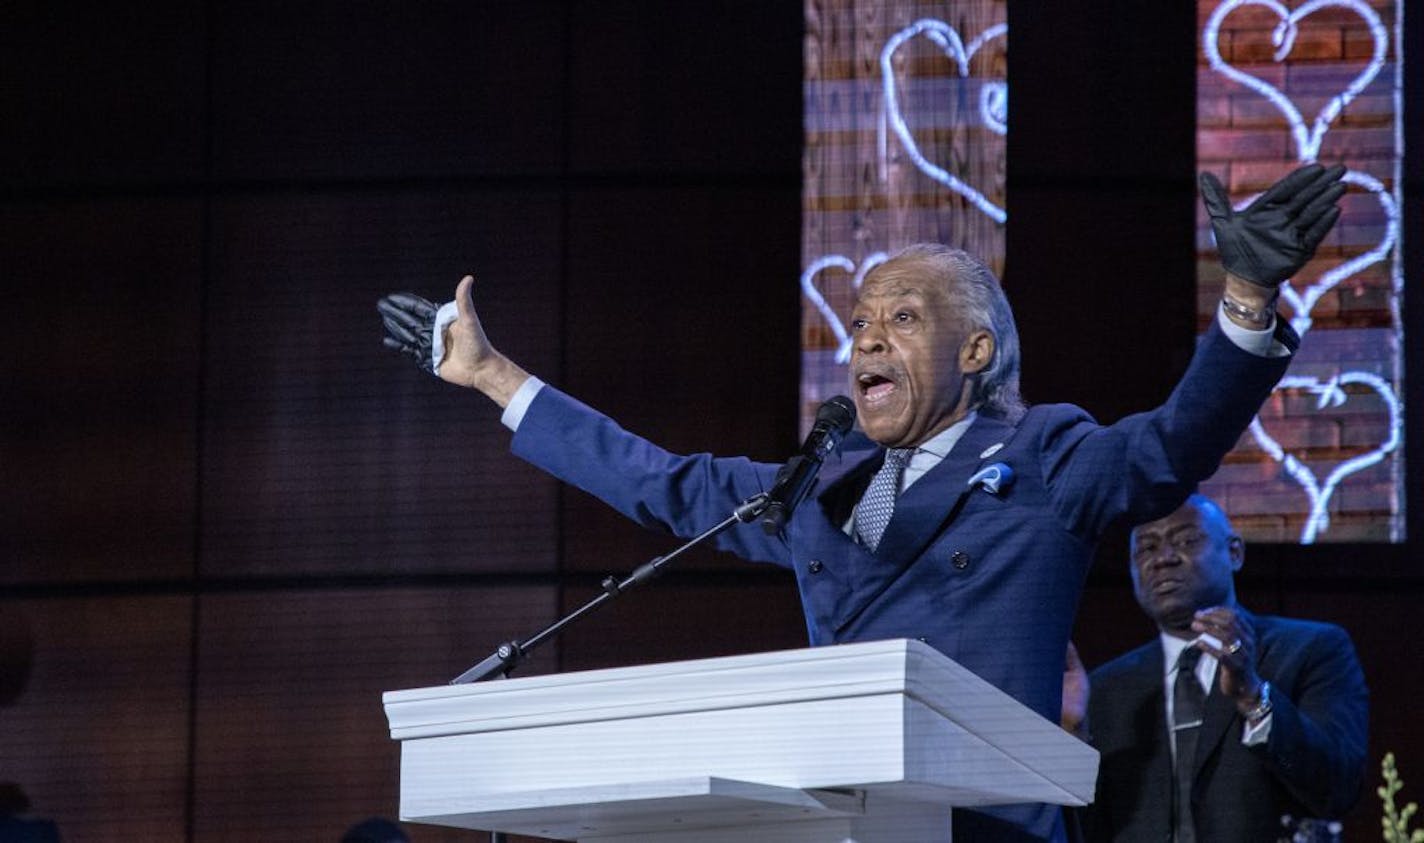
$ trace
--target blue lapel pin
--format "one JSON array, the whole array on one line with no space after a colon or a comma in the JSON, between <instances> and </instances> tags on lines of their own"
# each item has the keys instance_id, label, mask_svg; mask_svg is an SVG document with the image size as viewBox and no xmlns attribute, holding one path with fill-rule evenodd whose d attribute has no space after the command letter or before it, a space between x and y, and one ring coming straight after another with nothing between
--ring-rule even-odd
<instances>
[{"instance_id":1,"label":"blue lapel pin","mask_svg":"<svg viewBox=\"0 0 1424 843\"><path fill-rule=\"evenodd\" d=\"M968 487L982 486L988 493L996 495L1013 483L1014 475L1012 468L1006 464L996 462L980 470L970 477L967 483Z\"/></svg>"}]
</instances>

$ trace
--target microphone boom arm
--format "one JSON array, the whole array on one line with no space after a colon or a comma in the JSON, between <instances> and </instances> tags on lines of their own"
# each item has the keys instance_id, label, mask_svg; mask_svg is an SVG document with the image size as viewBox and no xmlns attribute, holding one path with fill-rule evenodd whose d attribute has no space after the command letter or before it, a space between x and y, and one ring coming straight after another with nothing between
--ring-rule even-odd
<instances>
[{"instance_id":1,"label":"microphone boom arm","mask_svg":"<svg viewBox=\"0 0 1424 843\"><path fill-rule=\"evenodd\" d=\"M656 557L640 566L621 581L610 575L600 583L604 592L524 641L512 640L503 643L489 656L450 681L451 685L470 683L507 675L526 660L532 650L571 624L629 589L655 578L667 565L690 549L714 537L737 523L748 523L760 517L774 501L768 493L760 493L742 502L727 518L665 555Z\"/></svg>"},{"instance_id":2,"label":"microphone boom arm","mask_svg":"<svg viewBox=\"0 0 1424 843\"><path fill-rule=\"evenodd\" d=\"M575 621L629 589L656 577L664 567L690 549L721 533L737 522L746 523L759 519L765 532L774 535L779 532L808 491L824 459L837 445L854 424L856 412L853 402L844 396L835 396L822 403L817 412L814 424L800 451L781 468L769 492L763 492L741 502L727 518L669 553L646 562L621 581L609 575L601 583L602 593L525 641L511 640L502 644L489 656L452 680L449 684L464 684L507 675L527 659L530 651Z\"/></svg>"}]
</instances>

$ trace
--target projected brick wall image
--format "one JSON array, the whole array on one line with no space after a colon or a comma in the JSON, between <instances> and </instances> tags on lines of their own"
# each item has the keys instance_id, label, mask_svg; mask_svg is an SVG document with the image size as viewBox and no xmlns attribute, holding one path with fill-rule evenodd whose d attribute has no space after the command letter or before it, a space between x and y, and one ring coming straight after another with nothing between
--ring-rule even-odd
<instances>
[{"instance_id":1,"label":"projected brick wall image","mask_svg":"<svg viewBox=\"0 0 1424 843\"><path fill-rule=\"evenodd\" d=\"M1204 490L1222 501L1247 539L1290 542L1403 541L1405 511L1401 300L1403 291L1399 219L1402 148L1400 63L1401 11L1395 2L1355 0L1285 4L1215 0L1199 3L1198 168L1218 173L1238 205L1252 199L1273 181L1304 162L1341 163L1348 167L1341 217L1316 256L1282 291L1280 311L1304 337L1290 370L1238 446ZM1205 212L1198 209L1197 238L1200 324L1214 318L1222 277Z\"/></svg>"},{"instance_id":2,"label":"projected brick wall image","mask_svg":"<svg viewBox=\"0 0 1424 843\"><path fill-rule=\"evenodd\" d=\"M897 248L925 240L966 249L1003 275L1007 109L1007 4L1002 0L892 4L858 0L806 4L802 242L802 429L807 431L821 401L845 391L849 353L847 318L863 275Z\"/></svg>"}]
</instances>

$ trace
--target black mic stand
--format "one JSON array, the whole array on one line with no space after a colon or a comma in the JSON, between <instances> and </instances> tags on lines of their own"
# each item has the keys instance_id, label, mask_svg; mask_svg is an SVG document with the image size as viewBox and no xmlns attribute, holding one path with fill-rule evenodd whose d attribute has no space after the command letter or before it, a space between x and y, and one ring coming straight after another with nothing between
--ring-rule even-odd
<instances>
[{"instance_id":1,"label":"black mic stand","mask_svg":"<svg viewBox=\"0 0 1424 843\"><path fill-rule=\"evenodd\" d=\"M503 643L488 657L451 680L449 684L463 684L508 676L520 663L526 660L531 650L576 620L635 586L653 579L670 562L692 548L719 534L738 522L747 523L759 518L773 501L768 493L760 493L739 505L730 516L708 530L688 541L667 555L656 557L635 569L632 574L620 581L610 575L601 582L603 593L524 641L512 640ZM490 843L506 843L504 832L491 831Z\"/></svg>"}]
</instances>

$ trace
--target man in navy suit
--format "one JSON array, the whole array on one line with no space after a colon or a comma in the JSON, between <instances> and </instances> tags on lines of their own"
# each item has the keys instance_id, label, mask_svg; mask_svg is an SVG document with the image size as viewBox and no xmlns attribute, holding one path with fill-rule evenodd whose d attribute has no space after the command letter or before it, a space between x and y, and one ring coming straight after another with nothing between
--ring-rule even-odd
<instances>
[{"instance_id":1,"label":"man in navy suit","mask_svg":"<svg viewBox=\"0 0 1424 843\"><path fill-rule=\"evenodd\" d=\"M1101 755L1096 800L1083 813L1087 841L1163 840L1241 843L1283 839L1283 816L1297 823L1339 818L1356 803L1365 774L1368 697L1362 671L1348 633L1335 625L1251 614L1237 602L1232 574L1244 563L1245 546L1220 508L1207 497L1195 495L1169 516L1136 527L1131 538L1131 574L1137 601L1159 628L1160 637L1092 671L1086 725ZM1072 728L1076 719L1065 704L1065 725Z\"/></svg>"},{"instance_id":2,"label":"man in navy suit","mask_svg":"<svg viewBox=\"0 0 1424 843\"><path fill-rule=\"evenodd\" d=\"M776 536L751 528L720 533L718 545L744 558L794 569L812 645L904 637L924 640L1047 718L1058 717L1064 651L1087 567L1101 532L1118 518L1145 520L1168 512L1216 467L1282 374L1298 341L1288 324L1273 317L1279 283L1306 262L1337 217L1343 167L1297 169L1242 212L1233 210L1215 178L1203 183L1228 273L1222 309L1177 388L1163 406L1104 427L1070 404L1025 408L1019 396L1019 344L1011 310L995 276L963 251L928 245L910 246L867 274L852 314L851 390L863 432L846 438L838 455L827 458L815 488ZM689 538L724 520L740 503L772 487L779 467L738 458L671 455L530 375L491 346L477 317L468 276L457 286L455 302L440 309L408 293L389 296L380 303L389 346L411 354L442 379L480 391L504 407L515 454L607 502L637 522ZM1028 805L955 812L956 840L1060 839L1061 812L1054 806Z\"/></svg>"}]
</instances>

